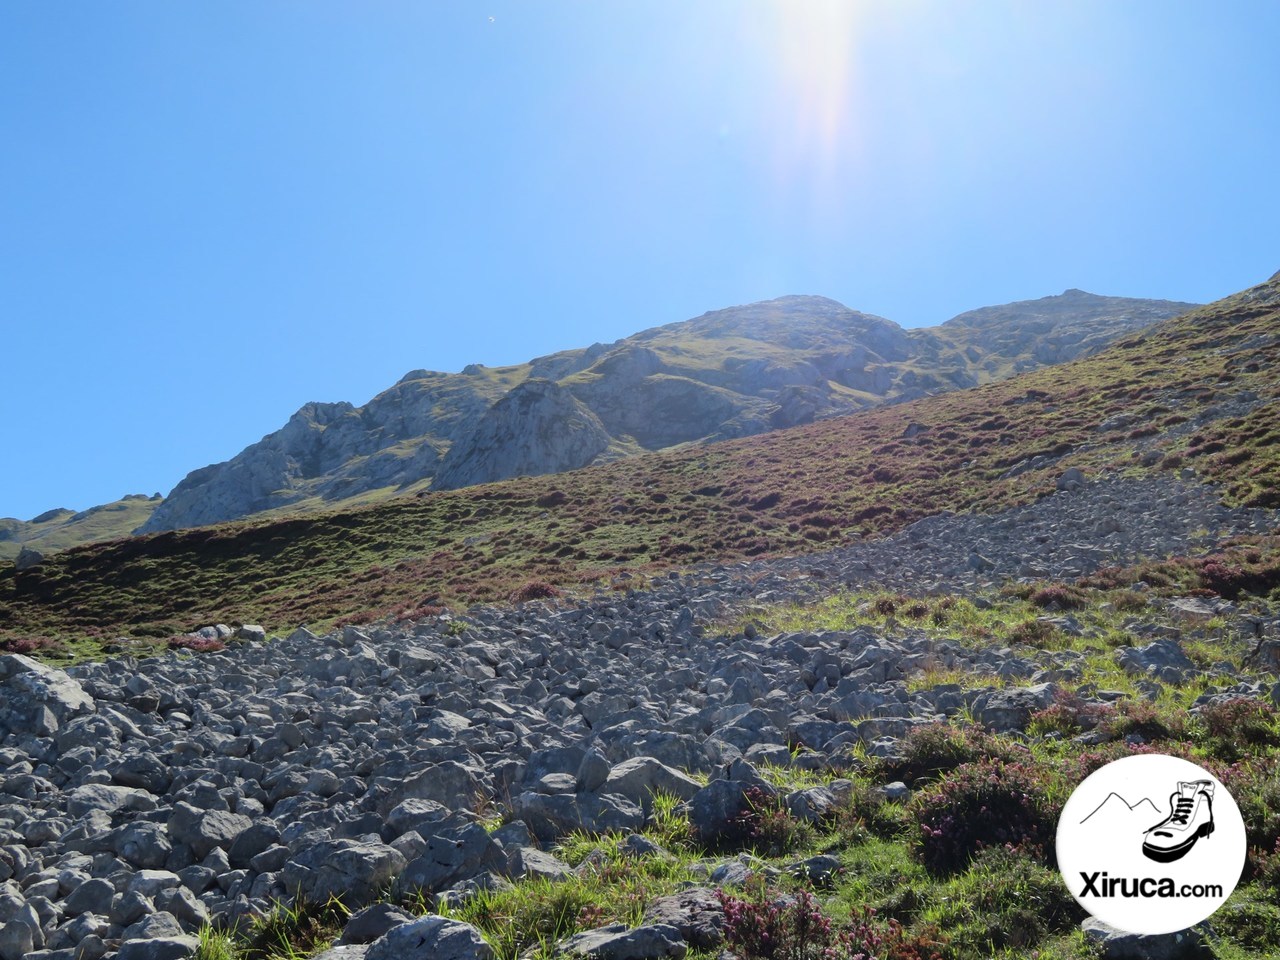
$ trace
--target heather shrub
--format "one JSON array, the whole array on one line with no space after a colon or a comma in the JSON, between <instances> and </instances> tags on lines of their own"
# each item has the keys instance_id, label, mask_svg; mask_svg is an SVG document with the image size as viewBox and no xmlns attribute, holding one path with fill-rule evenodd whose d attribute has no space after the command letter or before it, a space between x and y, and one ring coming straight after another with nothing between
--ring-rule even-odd
<instances>
[{"instance_id":1,"label":"heather shrub","mask_svg":"<svg viewBox=\"0 0 1280 960\"><path fill-rule=\"evenodd\" d=\"M1009 759L1012 755L1007 746L979 728L959 728L946 723L938 723L913 727L899 743L900 759L885 765L885 776L912 784L925 779L931 779L966 764L989 758Z\"/></svg>"},{"instance_id":2,"label":"heather shrub","mask_svg":"<svg viewBox=\"0 0 1280 960\"><path fill-rule=\"evenodd\" d=\"M1245 826L1249 853L1246 863L1246 874L1253 877L1273 865L1270 859L1280 842L1280 777L1276 776L1275 761L1269 757L1235 764L1223 771L1212 770L1226 786L1239 807Z\"/></svg>"},{"instance_id":3,"label":"heather shrub","mask_svg":"<svg viewBox=\"0 0 1280 960\"><path fill-rule=\"evenodd\" d=\"M56 642L47 638L39 637L27 637L12 637L0 639L0 652L12 654L29 654L51 649L57 646Z\"/></svg>"},{"instance_id":4,"label":"heather shrub","mask_svg":"<svg viewBox=\"0 0 1280 960\"><path fill-rule=\"evenodd\" d=\"M738 960L936 960L932 942L906 936L901 924L894 920L880 921L874 909L864 908L840 924L826 914L816 897L804 890L786 896L756 880L748 885L745 897L733 896L718 889L717 894L725 910L725 945Z\"/></svg>"},{"instance_id":5,"label":"heather shrub","mask_svg":"<svg viewBox=\"0 0 1280 960\"><path fill-rule=\"evenodd\" d=\"M1102 732L1111 739L1122 739L1128 737L1137 737L1146 742L1152 742L1187 739L1188 733L1187 714L1179 707L1161 708L1145 700L1125 700L1119 702L1113 710L1102 717L1098 725Z\"/></svg>"},{"instance_id":6,"label":"heather shrub","mask_svg":"<svg viewBox=\"0 0 1280 960\"><path fill-rule=\"evenodd\" d=\"M530 601L555 598L559 596L561 591L553 585L543 581L534 580L526 583L512 592L507 599L512 603L521 603Z\"/></svg>"},{"instance_id":7,"label":"heather shrub","mask_svg":"<svg viewBox=\"0 0 1280 960\"><path fill-rule=\"evenodd\" d=\"M746 791L742 809L722 837L723 841L750 846L761 855L770 856L782 855L812 839L814 832L812 825L791 815L781 797L768 793L757 786Z\"/></svg>"},{"instance_id":8,"label":"heather shrub","mask_svg":"<svg viewBox=\"0 0 1280 960\"><path fill-rule=\"evenodd\" d=\"M170 650L184 650L196 653L205 653L218 652L226 649L226 645L222 640L212 638L206 639L190 635L178 635L168 639L167 644Z\"/></svg>"},{"instance_id":9,"label":"heather shrub","mask_svg":"<svg viewBox=\"0 0 1280 960\"><path fill-rule=\"evenodd\" d=\"M1088 604L1088 596L1084 591L1076 587L1059 584L1050 584L1034 591L1029 598L1031 603L1042 608L1056 607L1061 610L1080 609Z\"/></svg>"},{"instance_id":10,"label":"heather shrub","mask_svg":"<svg viewBox=\"0 0 1280 960\"><path fill-rule=\"evenodd\" d=\"M1010 642L1030 646L1039 649L1052 649L1063 646L1063 634L1051 623L1037 619L1028 619L1015 626L1011 631L1009 636Z\"/></svg>"},{"instance_id":11,"label":"heather shrub","mask_svg":"<svg viewBox=\"0 0 1280 960\"><path fill-rule=\"evenodd\" d=\"M1280 940L1280 906L1275 901L1274 889L1261 888L1237 888L1236 892L1214 915L1211 922L1215 933L1237 949L1230 956L1268 958L1276 956L1275 946Z\"/></svg>"},{"instance_id":12,"label":"heather shrub","mask_svg":"<svg viewBox=\"0 0 1280 960\"><path fill-rule=\"evenodd\" d=\"M918 793L910 803L918 828L915 848L923 864L936 873L946 874L964 870L983 848L998 846L1022 852L1041 861L1049 858L1060 804L1050 800L1047 794L1056 793L1043 775L1025 764L992 759L961 765L944 778Z\"/></svg>"},{"instance_id":13,"label":"heather shrub","mask_svg":"<svg viewBox=\"0 0 1280 960\"><path fill-rule=\"evenodd\" d=\"M893 616L897 611L898 603L905 602L905 598L901 597L894 598L894 597L883 596L876 599L874 608L879 615L884 616Z\"/></svg>"},{"instance_id":14,"label":"heather shrub","mask_svg":"<svg viewBox=\"0 0 1280 960\"><path fill-rule=\"evenodd\" d=\"M1108 600L1118 612L1135 613L1145 610L1148 605L1148 600L1145 594L1135 590L1123 589L1113 591Z\"/></svg>"},{"instance_id":15,"label":"heather shrub","mask_svg":"<svg viewBox=\"0 0 1280 960\"><path fill-rule=\"evenodd\" d=\"M1080 714L1078 710L1066 703L1059 702L1035 713L1031 717L1026 731L1033 737L1042 737L1053 735L1064 738L1070 738L1081 732Z\"/></svg>"},{"instance_id":16,"label":"heather shrub","mask_svg":"<svg viewBox=\"0 0 1280 960\"><path fill-rule=\"evenodd\" d=\"M1252 869L1254 877L1260 884L1280 893L1280 839L1270 851L1257 847L1250 848L1247 860L1249 865Z\"/></svg>"},{"instance_id":17,"label":"heather shrub","mask_svg":"<svg viewBox=\"0 0 1280 960\"><path fill-rule=\"evenodd\" d=\"M1234 762L1246 754L1245 746L1254 748L1280 745L1280 727L1276 710L1265 702L1248 698L1238 698L1207 705L1200 710L1200 718L1203 728L1202 743L1211 754L1225 761Z\"/></svg>"},{"instance_id":18,"label":"heather shrub","mask_svg":"<svg viewBox=\"0 0 1280 960\"><path fill-rule=\"evenodd\" d=\"M849 843L859 843L871 834L883 837L895 836L901 832L904 826L901 806L887 802L882 791L862 779L854 779L847 802L837 809L831 826L843 840Z\"/></svg>"}]
</instances>

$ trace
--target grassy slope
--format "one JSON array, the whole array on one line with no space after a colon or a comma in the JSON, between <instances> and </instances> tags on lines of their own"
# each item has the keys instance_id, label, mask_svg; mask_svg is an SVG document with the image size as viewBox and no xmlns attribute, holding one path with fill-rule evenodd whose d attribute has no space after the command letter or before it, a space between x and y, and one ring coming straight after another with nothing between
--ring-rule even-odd
<instances>
[{"instance_id":1,"label":"grassy slope","mask_svg":"<svg viewBox=\"0 0 1280 960\"><path fill-rule=\"evenodd\" d=\"M148 519L160 501L135 496L94 507L84 512L60 511L49 519L39 523L5 519L0 521L0 530L9 531L11 539L0 540L0 561L13 560L24 546L46 553L64 549L90 542L108 540L126 536Z\"/></svg>"},{"instance_id":2,"label":"grassy slope","mask_svg":"<svg viewBox=\"0 0 1280 960\"><path fill-rule=\"evenodd\" d=\"M491 600L534 578L565 585L595 579L622 568L650 568L811 549L894 530L938 510L985 510L1030 501L1053 489L1054 480L1069 464L1091 469L1138 469L1139 454L1153 443L1176 453L1164 465L1187 465L1224 484L1235 503L1280 504L1279 385L1274 373L1280 360L1280 283L1268 283L1138 334L1096 356L986 386L708 447L644 456L568 474L510 481L346 511L156 535L70 550L27 572L0 572L0 637L107 638L120 633L164 635L216 620L263 623L273 629L409 610L422 603ZM1267 402L1245 417L1215 420L1193 430L1189 421L1244 390Z\"/></svg>"}]
</instances>

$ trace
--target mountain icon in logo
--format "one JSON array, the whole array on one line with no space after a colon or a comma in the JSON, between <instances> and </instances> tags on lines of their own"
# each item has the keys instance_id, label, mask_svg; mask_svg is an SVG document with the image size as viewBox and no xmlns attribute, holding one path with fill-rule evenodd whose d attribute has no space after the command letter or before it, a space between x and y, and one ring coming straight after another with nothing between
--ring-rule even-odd
<instances>
[{"instance_id":1,"label":"mountain icon in logo","mask_svg":"<svg viewBox=\"0 0 1280 960\"><path fill-rule=\"evenodd\" d=\"M1148 824L1161 817L1160 810L1150 798L1143 798L1131 804L1117 792L1111 792L1100 805L1079 822L1083 824L1092 822L1092 825L1126 823L1131 819L1145 825L1138 829L1139 834L1145 832Z\"/></svg>"}]
</instances>

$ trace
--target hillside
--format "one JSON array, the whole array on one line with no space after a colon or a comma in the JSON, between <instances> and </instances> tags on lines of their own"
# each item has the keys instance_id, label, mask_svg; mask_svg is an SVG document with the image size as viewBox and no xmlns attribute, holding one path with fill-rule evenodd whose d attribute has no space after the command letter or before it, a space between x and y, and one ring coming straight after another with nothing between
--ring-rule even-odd
<instances>
[{"instance_id":1,"label":"hillside","mask_svg":"<svg viewBox=\"0 0 1280 960\"><path fill-rule=\"evenodd\" d=\"M490 368L476 363L456 374L416 370L360 408L347 403L307 403L286 425L226 462L195 470L180 483L140 529L143 533L192 527L268 513L274 516L374 501L425 488L451 489L518 476L561 472L649 451L746 436L981 383L1094 352L1119 335L1186 311L1192 304L1099 296L1072 289L1059 296L972 311L936 328L909 330L818 296L793 296L711 312L700 317L647 330L616 342L553 354L517 366Z\"/></svg>"},{"instance_id":2,"label":"hillside","mask_svg":"<svg viewBox=\"0 0 1280 960\"><path fill-rule=\"evenodd\" d=\"M163 498L158 494L150 497L138 494L126 496L117 501L78 512L62 508L47 511L27 522L9 518L0 518L0 561L15 559L24 547L44 553L52 552L85 543L115 539L126 536L146 522Z\"/></svg>"},{"instance_id":3,"label":"hillside","mask_svg":"<svg viewBox=\"0 0 1280 960\"><path fill-rule=\"evenodd\" d=\"M160 637L214 621L262 623L274 628L410 613L420 608L498 599L532 580L567 588L609 581L621 571L644 571L774 553L806 552L883 534L942 511L986 511L1032 501L1054 490L1057 478L1072 465L1088 472L1186 470L1221 484L1228 501L1257 507L1280 504L1276 364L1280 357L1280 283L1271 281L1132 336L1097 355L979 387L724 443L640 456L574 472L439 492L359 509L161 534L70 550L31 570L0 572L0 636L16 640L109 641L119 635Z\"/></svg>"}]
</instances>

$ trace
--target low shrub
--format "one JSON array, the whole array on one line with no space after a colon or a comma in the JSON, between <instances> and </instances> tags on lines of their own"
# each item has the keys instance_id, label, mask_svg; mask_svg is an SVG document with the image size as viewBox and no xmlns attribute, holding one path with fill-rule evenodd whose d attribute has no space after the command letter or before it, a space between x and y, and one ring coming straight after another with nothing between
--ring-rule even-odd
<instances>
[{"instance_id":1,"label":"low shrub","mask_svg":"<svg viewBox=\"0 0 1280 960\"><path fill-rule=\"evenodd\" d=\"M0 639L0 652L12 654L28 654L51 650L59 646L56 642L47 638L39 637L11 637Z\"/></svg>"},{"instance_id":2,"label":"low shrub","mask_svg":"<svg viewBox=\"0 0 1280 960\"><path fill-rule=\"evenodd\" d=\"M1034 591L1029 598L1030 602L1039 607L1047 609L1053 607L1062 610L1079 609L1087 605L1089 597L1081 588L1060 584L1049 584Z\"/></svg>"},{"instance_id":3,"label":"low shrub","mask_svg":"<svg viewBox=\"0 0 1280 960\"><path fill-rule=\"evenodd\" d=\"M1177 706L1163 708L1144 700L1121 700L1113 710L1101 717L1098 726L1109 739L1122 739L1135 736L1148 743L1164 741L1181 741L1188 737L1187 714Z\"/></svg>"},{"instance_id":4,"label":"low shrub","mask_svg":"<svg viewBox=\"0 0 1280 960\"><path fill-rule=\"evenodd\" d=\"M226 650L226 645L222 640L213 638L202 638L190 635L178 635L167 639L167 645L170 650L184 650L196 653L208 653Z\"/></svg>"},{"instance_id":5,"label":"low shrub","mask_svg":"<svg viewBox=\"0 0 1280 960\"><path fill-rule=\"evenodd\" d=\"M773 795L758 787L753 787L746 792L742 809L722 836L722 843L748 845L762 856L780 856L806 843L813 837L814 829L808 822L797 819L788 811L781 796Z\"/></svg>"},{"instance_id":6,"label":"low shrub","mask_svg":"<svg viewBox=\"0 0 1280 960\"><path fill-rule=\"evenodd\" d=\"M1031 717L1026 731L1033 737L1042 737L1053 735L1064 738L1068 738L1080 733L1082 729L1079 710L1066 703L1059 702L1035 713Z\"/></svg>"},{"instance_id":7,"label":"low shrub","mask_svg":"<svg viewBox=\"0 0 1280 960\"><path fill-rule=\"evenodd\" d=\"M756 881L748 885L746 897L733 896L721 890L716 892L725 910L725 945L738 960L938 960L939 955L931 948L940 945L926 937L908 937L900 923L895 920L882 921L871 907L856 911L846 922L838 923L826 914L817 898L805 890L785 895Z\"/></svg>"},{"instance_id":8,"label":"low shrub","mask_svg":"<svg viewBox=\"0 0 1280 960\"><path fill-rule=\"evenodd\" d=\"M561 595L561 591L553 585L544 581L535 581L528 582L511 592L507 600L512 603L521 603L530 601L555 598Z\"/></svg>"},{"instance_id":9,"label":"low shrub","mask_svg":"<svg viewBox=\"0 0 1280 960\"><path fill-rule=\"evenodd\" d=\"M1015 626L1011 631L1009 637L1011 642L1033 647L1039 649L1051 649L1061 646L1063 642L1063 636L1056 626L1049 622L1037 619L1028 619Z\"/></svg>"},{"instance_id":10,"label":"low shrub","mask_svg":"<svg viewBox=\"0 0 1280 960\"><path fill-rule=\"evenodd\" d=\"M882 791L863 779L854 779L847 800L837 810L831 824L833 830L847 843L859 843L869 835L892 837L901 833L905 825L901 806L887 802Z\"/></svg>"},{"instance_id":11,"label":"low shrub","mask_svg":"<svg viewBox=\"0 0 1280 960\"><path fill-rule=\"evenodd\" d=\"M1009 747L979 728L959 728L946 723L936 723L913 727L899 743L899 759L886 763L883 768L886 779L898 779L910 784L933 778L963 765L985 759L1012 759Z\"/></svg>"},{"instance_id":12,"label":"low shrub","mask_svg":"<svg viewBox=\"0 0 1280 960\"><path fill-rule=\"evenodd\" d=\"M1276 710L1265 702L1249 698L1237 698L1207 705L1200 710L1200 718L1203 728L1202 743L1210 753L1222 760L1233 762L1254 751L1243 749L1280 745L1280 726Z\"/></svg>"},{"instance_id":13,"label":"low shrub","mask_svg":"<svg viewBox=\"0 0 1280 960\"><path fill-rule=\"evenodd\" d=\"M1280 906L1275 901L1274 889L1261 886L1240 889L1213 915L1212 922L1214 932L1243 952L1238 955L1252 957L1275 957L1275 946L1280 940ZM1236 956L1223 951L1219 956Z\"/></svg>"},{"instance_id":14,"label":"low shrub","mask_svg":"<svg viewBox=\"0 0 1280 960\"><path fill-rule=\"evenodd\" d=\"M1246 874L1252 877L1268 872L1274 862L1270 859L1280 845L1280 779L1276 776L1274 760L1270 757L1236 763L1220 772L1212 770L1229 790L1241 813L1245 826L1249 855L1246 862Z\"/></svg>"},{"instance_id":15,"label":"low shrub","mask_svg":"<svg viewBox=\"0 0 1280 960\"><path fill-rule=\"evenodd\" d=\"M1015 950L1028 951L1056 934L1066 932L1078 924L1085 914L1070 895L1056 870L1050 869L1022 854L998 846L978 852L968 871L950 881L943 889L939 902L928 911L928 920L948 932L950 952L963 956L989 956L992 951Z\"/></svg>"},{"instance_id":16,"label":"low shrub","mask_svg":"<svg viewBox=\"0 0 1280 960\"><path fill-rule=\"evenodd\" d=\"M984 848L998 846L1024 853L1040 861L1049 860L1059 808L1048 796L1058 791L1050 790L1045 775L1022 763L999 760L984 760L962 765L941 780L916 794L910 803L917 825L916 850L924 865L937 874L950 874L965 869Z\"/></svg>"}]
</instances>

